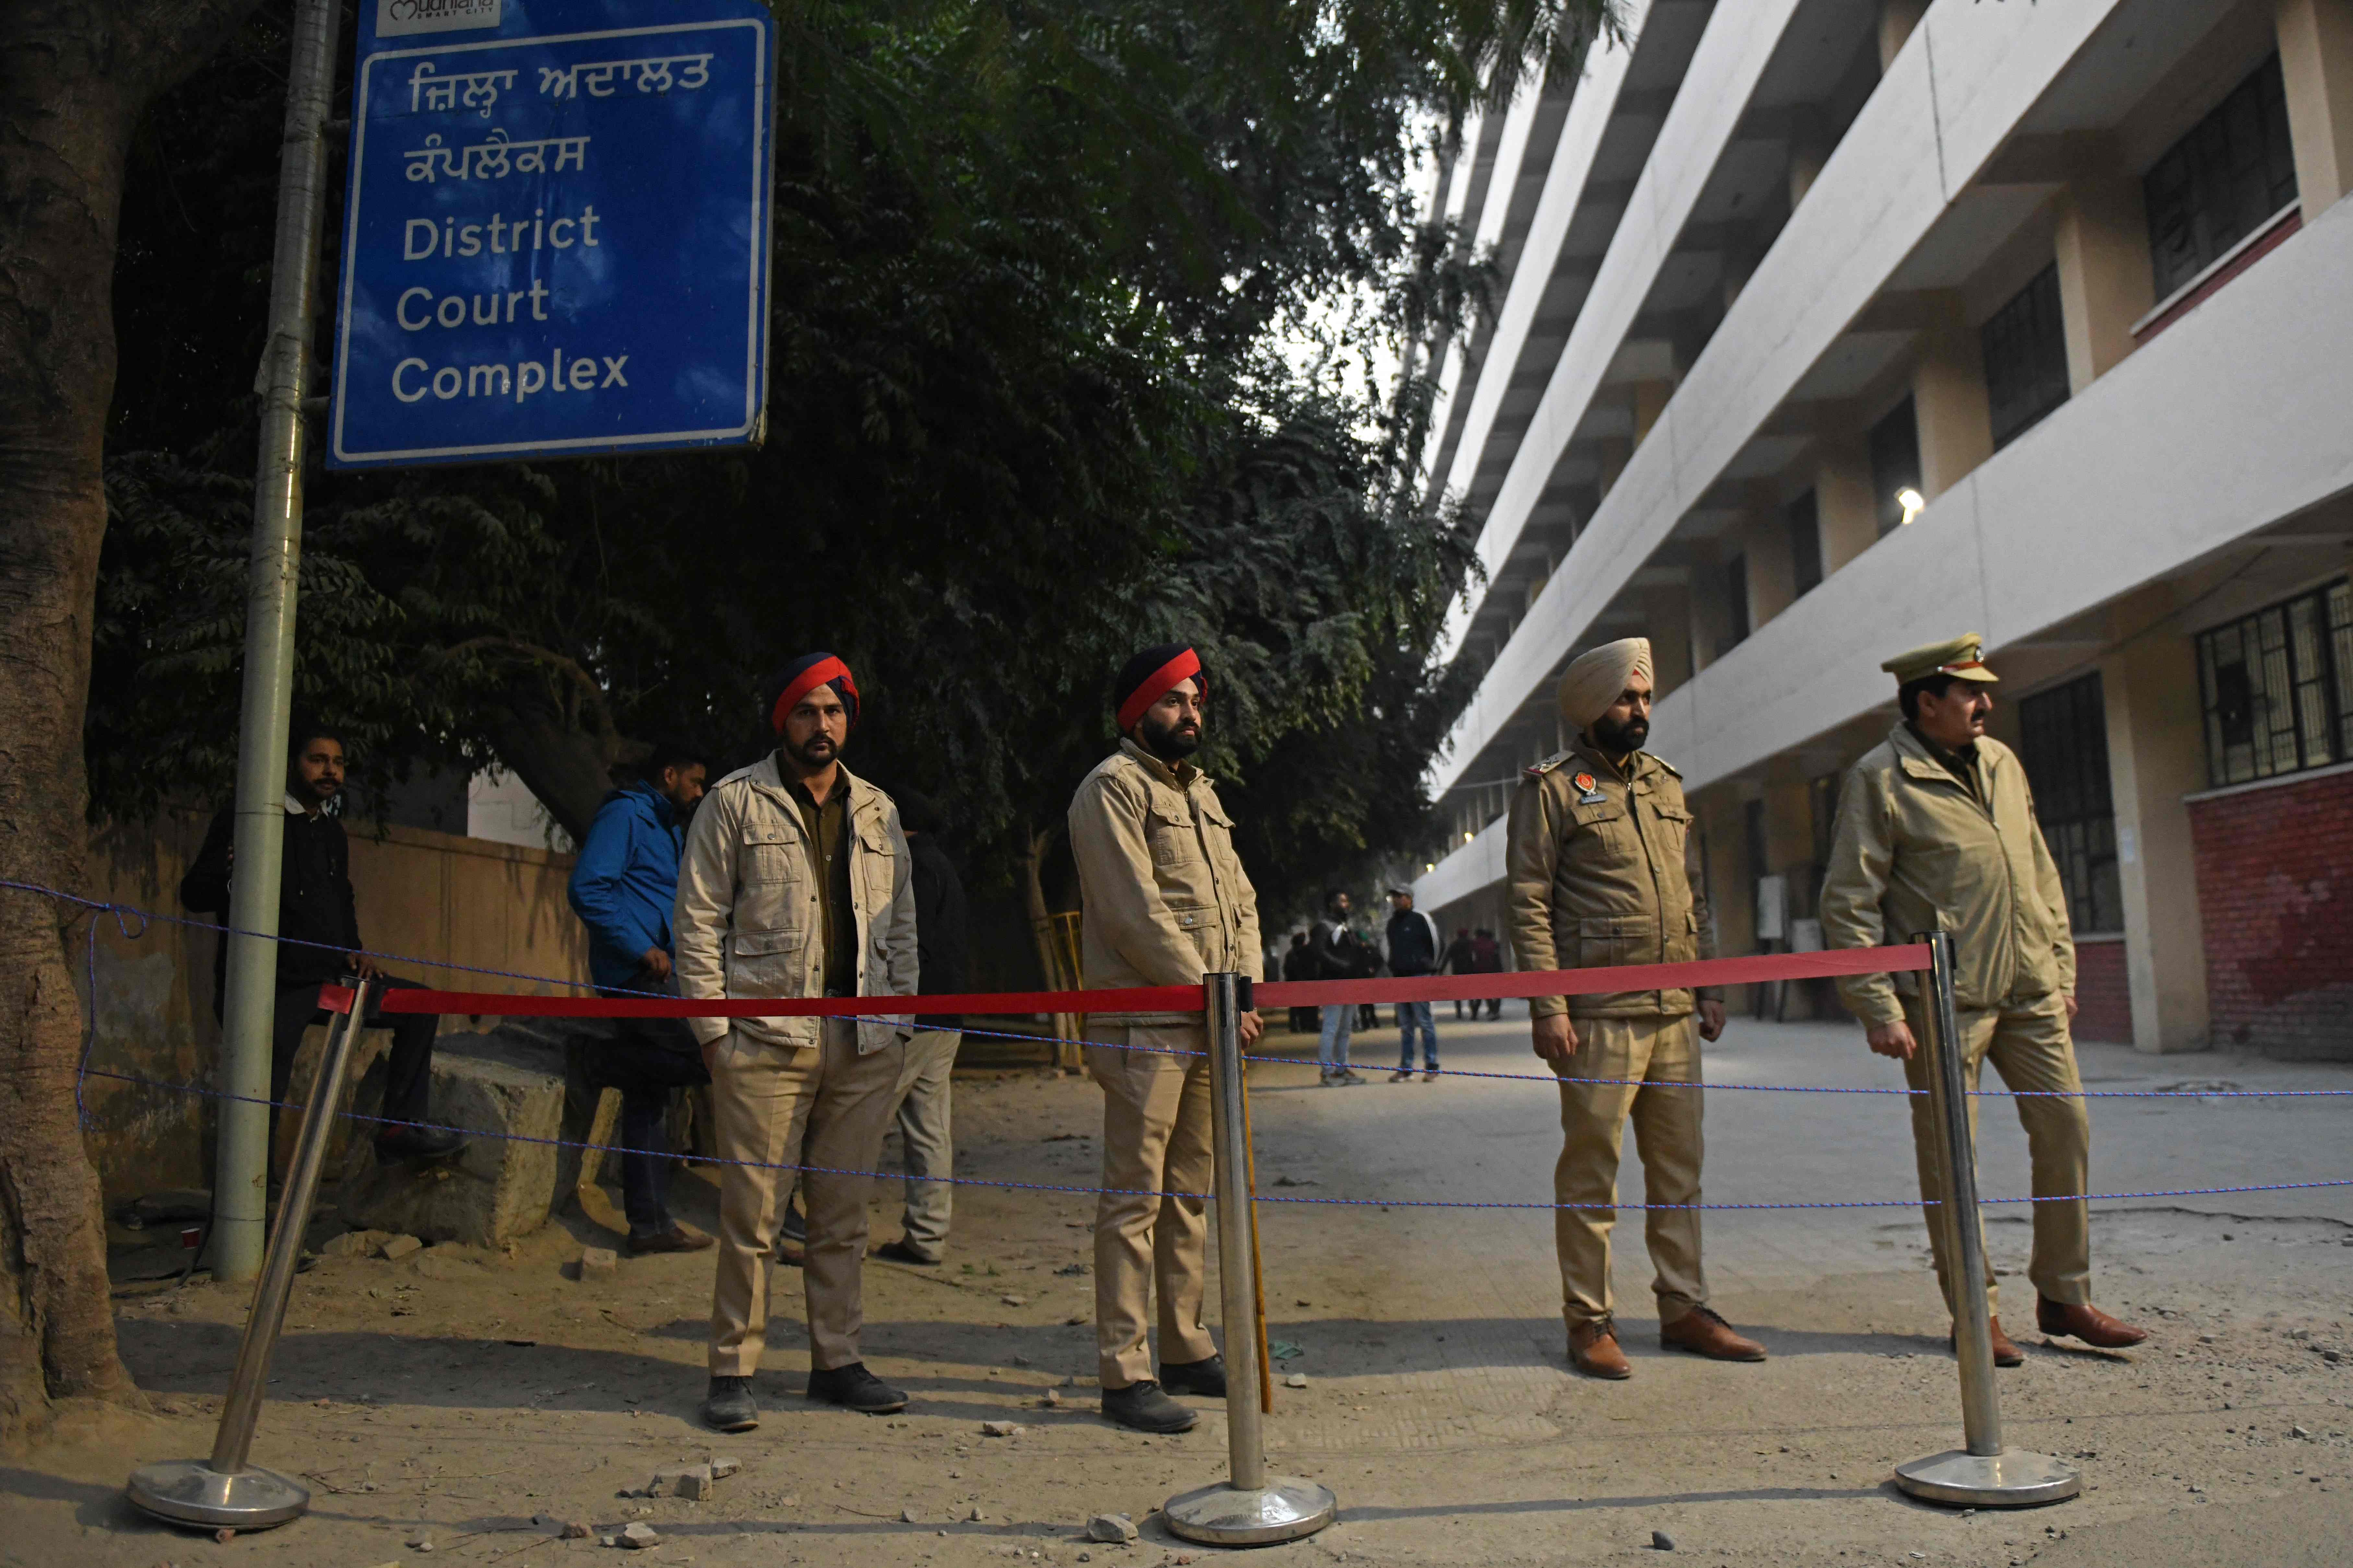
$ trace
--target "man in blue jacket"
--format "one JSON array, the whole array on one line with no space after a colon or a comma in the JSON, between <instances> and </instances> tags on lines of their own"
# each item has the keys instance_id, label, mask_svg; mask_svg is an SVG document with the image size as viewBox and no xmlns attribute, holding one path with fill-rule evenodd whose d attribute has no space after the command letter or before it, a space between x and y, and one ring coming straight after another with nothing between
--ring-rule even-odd
<instances>
[{"instance_id":1,"label":"man in blue jacket","mask_svg":"<svg viewBox=\"0 0 2353 1568\"><path fill-rule=\"evenodd\" d=\"M592 821L568 886L569 901L590 932L590 973L601 994L674 993L670 920L687 820L703 794L707 764L691 746L667 741L653 747L637 781L608 795ZM614 1087L622 1092L621 1145L631 1152L622 1156L624 1199L631 1255L701 1250L713 1245L712 1237L680 1227L665 1206L670 1157L663 1153L670 1095L674 1089L707 1083L710 1079L691 1031L682 1018L639 1018L617 1020L617 1036L596 1050L591 1071L599 1087Z\"/></svg>"}]
</instances>

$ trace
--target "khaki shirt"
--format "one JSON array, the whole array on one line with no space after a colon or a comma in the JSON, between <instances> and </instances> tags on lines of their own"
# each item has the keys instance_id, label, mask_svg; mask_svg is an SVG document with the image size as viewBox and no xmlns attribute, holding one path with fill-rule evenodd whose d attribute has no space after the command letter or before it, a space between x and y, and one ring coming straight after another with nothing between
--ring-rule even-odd
<instances>
[{"instance_id":1,"label":"khaki shirt","mask_svg":"<svg viewBox=\"0 0 2353 1568\"><path fill-rule=\"evenodd\" d=\"M1694 872L1693 819L1676 770L1647 752L1634 752L1623 773L1581 738L1577 745L1526 770L1511 804L1506 843L1506 923L1522 971L1538 971L1686 962L1716 955L1714 925ZM1531 1016L1681 1016L1694 1010L1694 992L1680 989L1531 999ZM1715 1001L1721 988L1706 987L1696 995Z\"/></svg>"},{"instance_id":2,"label":"khaki shirt","mask_svg":"<svg viewBox=\"0 0 2353 1568\"><path fill-rule=\"evenodd\" d=\"M800 804L770 755L713 784L695 812L683 848L673 917L678 994L691 999L821 996L825 992L825 897ZM917 937L911 856L895 805L888 795L842 767L836 786L845 800L857 994L911 995L918 992ZM814 1017L690 1018L698 1041L712 1044L733 1027L753 1040L795 1048L818 1045L822 1021ZM895 1016L859 1025L860 1050L868 1052L912 1036L911 1020Z\"/></svg>"},{"instance_id":3,"label":"khaki shirt","mask_svg":"<svg viewBox=\"0 0 2353 1568\"><path fill-rule=\"evenodd\" d=\"M1259 980L1263 963L1254 890L1232 846L1232 824L1208 779L1188 763L1166 763L1126 740L1081 783L1068 812L1068 825L1082 894L1082 959L1084 985L1093 989L1199 984L1208 973L1230 971ZM1191 1023L1201 1016L1197 1012L1102 1013L1092 1016L1111 1024Z\"/></svg>"},{"instance_id":4,"label":"khaki shirt","mask_svg":"<svg viewBox=\"0 0 2353 1568\"><path fill-rule=\"evenodd\" d=\"M1842 785L1820 910L1827 947L1846 950L1909 942L1917 933L1940 930L1954 935L1956 1005L1963 1009L1997 1007L2074 990L2074 953L2063 883L2038 825L2023 767L2010 749L1989 737L1977 742L1973 787L1965 784L1905 726L1900 723L1849 772ZM1850 1009L1872 1026L1903 1017L1898 994L1917 994L1915 974L1841 976L1838 988Z\"/></svg>"}]
</instances>

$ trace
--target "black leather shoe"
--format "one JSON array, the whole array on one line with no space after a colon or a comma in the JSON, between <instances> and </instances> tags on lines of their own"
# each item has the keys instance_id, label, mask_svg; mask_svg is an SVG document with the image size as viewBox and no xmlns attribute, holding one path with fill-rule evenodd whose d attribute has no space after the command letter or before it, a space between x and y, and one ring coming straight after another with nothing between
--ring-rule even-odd
<instances>
[{"instance_id":1,"label":"black leather shoe","mask_svg":"<svg viewBox=\"0 0 2353 1568\"><path fill-rule=\"evenodd\" d=\"M904 1409L909 1402L906 1394L882 1382L858 1362L842 1367L824 1370L811 1369L807 1396L869 1415L892 1414Z\"/></svg>"},{"instance_id":2,"label":"black leather shoe","mask_svg":"<svg viewBox=\"0 0 2353 1568\"><path fill-rule=\"evenodd\" d=\"M942 1260L934 1257L926 1257L918 1252L902 1237L874 1248L872 1256L887 1260L908 1265L929 1268L937 1268Z\"/></svg>"},{"instance_id":3,"label":"black leather shoe","mask_svg":"<svg viewBox=\"0 0 2353 1568\"><path fill-rule=\"evenodd\" d=\"M1204 1360L1187 1363L1161 1363L1159 1384L1169 1394L1190 1394L1221 1399L1227 1394L1227 1379L1221 1355L1213 1355Z\"/></svg>"},{"instance_id":4,"label":"black leather shoe","mask_svg":"<svg viewBox=\"0 0 2353 1568\"><path fill-rule=\"evenodd\" d=\"M459 1133L443 1129L409 1125L390 1128L377 1135L373 1145L378 1163L391 1163L402 1161L441 1163L456 1158L464 1152L470 1142Z\"/></svg>"},{"instance_id":5,"label":"black leather shoe","mask_svg":"<svg viewBox=\"0 0 2353 1568\"><path fill-rule=\"evenodd\" d=\"M750 1376L712 1375L702 1415L706 1424L718 1431L739 1432L754 1428L758 1424L758 1415Z\"/></svg>"},{"instance_id":6,"label":"black leather shoe","mask_svg":"<svg viewBox=\"0 0 2353 1568\"><path fill-rule=\"evenodd\" d=\"M1102 1397L1102 1414L1116 1424L1143 1432L1158 1435L1180 1433L1191 1429L1198 1420L1197 1412L1168 1396L1156 1382L1147 1379L1120 1390L1104 1389Z\"/></svg>"}]
</instances>

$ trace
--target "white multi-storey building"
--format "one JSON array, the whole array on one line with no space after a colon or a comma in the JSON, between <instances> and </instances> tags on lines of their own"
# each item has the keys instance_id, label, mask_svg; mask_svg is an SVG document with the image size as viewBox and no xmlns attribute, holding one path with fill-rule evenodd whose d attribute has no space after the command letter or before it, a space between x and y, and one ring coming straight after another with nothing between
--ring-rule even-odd
<instances>
[{"instance_id":1,"label":"white multi-storey building","mask_svg":"<svg viewBox=\"0 0 2353 1568\"><path fill-rule=\"evenodd\" d=\"M1610 637L1650 637L1661 690L1651 748L1681 769L1701 816L1706 877L1726 953L1818 943L1814 905L1840 774L1897 721L1883 657L1935 638L1980 630L2003 682L1996 731L2026 758L2045 832L2065 868L2082 972L2082 1033L2164 1051L2236 1043L2289 1054L2353 1056L2353 0L1631 0L1628 42L1598 52L1573 88L1533 94L1468 136L1440 200L1495 247L1505 279L1500 312L1472 343L1451 346L1433 481L1478 516L1485 579L1457 609L1446 652L1484 668L1432 778L1451 837L1416 890L1444 928L1501 926L1504 812L1521 769L1565 743L1552 690L1568 658ZM1752 999L1794 1016L1833 1005L1818 989Z\"/></svg>"}]
</instances>

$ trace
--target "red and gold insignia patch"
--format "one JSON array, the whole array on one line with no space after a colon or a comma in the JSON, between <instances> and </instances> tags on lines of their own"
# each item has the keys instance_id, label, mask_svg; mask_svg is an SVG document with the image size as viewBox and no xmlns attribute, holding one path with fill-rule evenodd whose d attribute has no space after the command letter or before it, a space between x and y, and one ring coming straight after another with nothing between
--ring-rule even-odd
<instances>
[{"instance_id":1,"label":"red and gold insignia patch","mask_svg":"<svg viewBox=\"0 0 2353 1568\"><path fill-rule=\"evenodd\" d=\"M1591 793L1597 788L1597 780L1591 773L1579 772L1572 779L1573 785L1581 792Z\"/></svg>"}]
</instances>

